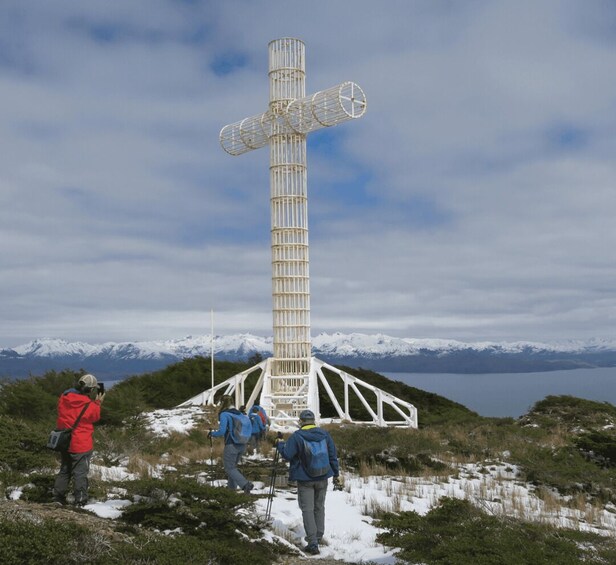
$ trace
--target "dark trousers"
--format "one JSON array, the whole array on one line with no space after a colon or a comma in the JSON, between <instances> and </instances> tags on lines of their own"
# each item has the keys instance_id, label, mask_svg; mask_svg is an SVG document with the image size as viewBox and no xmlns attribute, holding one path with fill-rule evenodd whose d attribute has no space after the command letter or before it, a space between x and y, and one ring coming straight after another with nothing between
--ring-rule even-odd
<instances>
[{"instance_id":1,"label":"dark trousers","mask_svg":"<svg viewBox=\"0 0 616 565\"><path fill-rule=\"evenodd\" d=\"M251 438L249 444L250 447L255 450L258 450L259 448L261 437L262 432L252 433Z\"/></svg>"},{"instance_id":2,"label":"dark trousers","mask_svg":"<svg viewBox=\"0 0 616 565\"><path fill-rule=\"evenodd\" d=\"M53 492L54 499L58 501L64 501L72 477L73 481L73 488L75 504L85 504L88 500L88 476L92 451L82 453L61 453L61 467L56 477Z\"/></svg>"}]
</instances>

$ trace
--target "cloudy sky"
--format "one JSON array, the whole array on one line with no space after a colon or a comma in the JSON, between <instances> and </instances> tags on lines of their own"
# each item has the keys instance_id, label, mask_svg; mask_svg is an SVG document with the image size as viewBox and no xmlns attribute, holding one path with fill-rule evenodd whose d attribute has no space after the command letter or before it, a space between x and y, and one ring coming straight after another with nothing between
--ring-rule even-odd
<instances>
[{"instance_id":1,"label":"cloudy sky","mask_svg":"<svg viewBox=\"0 0 616 565\"><path fill-rule=\"evenodd\" d=\"M265 111L269 97L267 47L272 38L297 37L306 42L308 94L351 79L363 87L369 102L364 118L311 134L308 141L312 332L379 332L398 337L547 341L615 337L616 317L616 3L610 0L562 1L328 0L315 2L236 0L1 0L0 11L0 345L8 348L42 336L94 342L174 338L209 333L212 308L216 333L272 334L268 150L262 149L234 158L222 151L217 138L222 125Z\"/></svg>"}]
</instances>

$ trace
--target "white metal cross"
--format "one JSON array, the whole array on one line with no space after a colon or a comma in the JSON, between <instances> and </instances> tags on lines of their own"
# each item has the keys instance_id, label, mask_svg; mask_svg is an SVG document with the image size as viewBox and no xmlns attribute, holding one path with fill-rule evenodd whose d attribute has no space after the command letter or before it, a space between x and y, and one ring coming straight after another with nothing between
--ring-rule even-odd
<instances>
[{"instance_id":1,"label":"white metal cross","mask_svg":"<svg viewBox=\"0 0 616 565\"><path fill-rule=\"evenodd\" d=\"M226 126L220 131L220 141L224 150L235 156L268 145L270 149L271 220L273 321L274 353L271 368L270 388L276 399L297 414L309 405L308 392L305 381L310 371L311 347L310 328L309 250L308 237L306 139L308 133L363 116L366 110L366 98L360 87L352 82L346 82L309 96L305 96L305 45L300 39L284 38L269 42L270 101L268 111Z\"/></svg>"},{"instance_id":2,"label":"white metal cross","mask_svg":"<svg viewBox=\"0 0 616 565\"><path fill-rule=\"evenodd\" d=\"M348 391L356 392L373 424L417 427L417 415L414 407L311 356L306 144L307 133L364 116L367 98L361 88L353 82L346 82L311 95L305 96L305 45L300 39L284 38L269 42L270 103L267 111L223 127L220 133L220 142L224 150L234 156L269 145L270 151L270 179L273 313L273 357L189 400L183 404L213 404L216 393L235 394L237 403L244 403L244 383L255 369L262 372L247 404L253 403L261 392L260 401L273 423L283 426L296 422L302 409L311 409L319 419L319 381L323 385L340 419L351 421ZM323 368L338 375L344 382L344 402L340 404L328 383ZM391 423L385 422L384 405L403 419ZM362 387L376 398L373 408L358 387Z\"/></svg>"}]
</instances>

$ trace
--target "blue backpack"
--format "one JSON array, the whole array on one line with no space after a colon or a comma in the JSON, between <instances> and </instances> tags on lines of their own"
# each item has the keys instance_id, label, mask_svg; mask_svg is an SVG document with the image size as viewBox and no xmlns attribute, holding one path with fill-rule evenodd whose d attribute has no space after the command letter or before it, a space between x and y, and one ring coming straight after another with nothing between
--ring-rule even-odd
<instances>
[{"instance_id":1,"label":"blue backpack","mask_svg":"<svg viewBox=\"0 0 616 565\"><path fill-rule=\"evenodd\" d=\"M327 442L325 438L318 440L308 440L300 436L302 443L302 449L300 453L300 459L306 473L311 477L319 477L328 473L331 469L329 461L329 456Z\"/></svg>"},{"instance_id":2,"label":"blue backpack","mask_svg":"<svg viewBox=\"0 0 616 565\"><path fill-rule=\"evenodd\" d=\"M226 412L231 416L232 420L231 439L234 444L245 444L249 442L252 434L252 424L248 416L239 412L230 412Z\"/></svg>"}]
</instances>

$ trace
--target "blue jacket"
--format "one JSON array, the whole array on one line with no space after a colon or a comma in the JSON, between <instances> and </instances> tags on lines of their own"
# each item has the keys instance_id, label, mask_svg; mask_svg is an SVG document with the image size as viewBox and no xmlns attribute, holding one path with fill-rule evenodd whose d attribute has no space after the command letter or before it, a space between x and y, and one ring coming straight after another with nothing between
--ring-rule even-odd
<instances>
[{"instance_id":1,"label":"blue jacket","mask_svg":"<svg viewBox=\"0 0 616 565\"><path fill-rule=\"evenodd\" d=\"M324 480L332 477L338 477L339 473L339 465L335 445L329 433L325 430L310 424L293 433L286 442L278 441L277 448L283 458L290 462L289 475L289 479L293 481L315 481ZM331 469L328 473L319 477L310 477L303 466L299 456L301 447L301 437L308 441L313 440L319 441L325 438L328 447L329 461Z\"/></svg>"},{"instance_id":2,"label":"blue jacket","mask_svg":"<svg viewBox=\"0 0 616 565\"><path fill-rule=\"evenodd\" d=\"M272 425L271 424L270 420L265 411L264 408L257 404L254 404L250 410L250 414L254 408L257 408L261 417L263 423L266 426Z\"/></svg>"},{"instance_id":3,"label":"blue jacket","mask_svg":"<svg viewBox=\"0 0 616 565\"><path fill-rule=\"evenodd\" d=\"M251 421L252 427L252 435L260 435L262 431L266 429L266 427L263 422L258 412L251 412L249 415Z\"/></svg>"},{"instance_id":4,"label":"blue jacket","mask_svg":"<svg viewBox=\"0 0 616 565\"><path fill-rule=\"evenodd\" d=\"M224 436L225 440L225 444L235 443L232 440L233 420L231 414L242 414L240 411L234 408L228 408L219 413L219 429L211 433L212 437L220 437Z\"/></svg>"}]
</instances>

